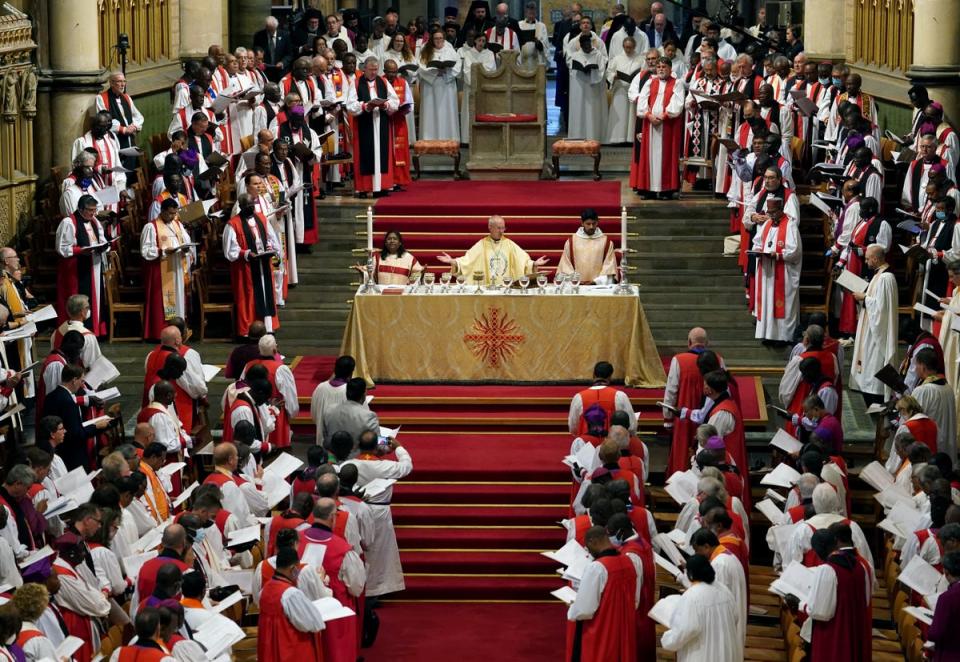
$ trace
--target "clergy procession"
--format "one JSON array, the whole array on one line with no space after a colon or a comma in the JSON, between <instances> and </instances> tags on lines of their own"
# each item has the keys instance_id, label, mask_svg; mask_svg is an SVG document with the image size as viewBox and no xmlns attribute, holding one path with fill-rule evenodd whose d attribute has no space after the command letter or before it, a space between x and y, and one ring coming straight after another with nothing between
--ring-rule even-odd
<instances>
[{"instance_id":1,"label":"clergy procession","mask_svg":"<svg viewBox=\"0 0 960 662\"><path fill-rule=\"evenodd\" d=\"M0 150L18 155L62 147L31 180L30 209L16 219L0 204L0 661L212 662L486 660L789 662L960 661L960 223L957 55L933 56L924 39L960 22L960 10L921 3L840 9L848 3L685 2L448 2L372 8L328 0L212 3L109 11L82 0L67 35L97 31L101 66L67 66L52 55L53 83L30 72L0 74L0 107L11 124L51 111L48 123L0 135ZM2 10L50 53L60 39L14 2ZM130 13L166 45L161 59Z\"/></svg>"}]
</instances>

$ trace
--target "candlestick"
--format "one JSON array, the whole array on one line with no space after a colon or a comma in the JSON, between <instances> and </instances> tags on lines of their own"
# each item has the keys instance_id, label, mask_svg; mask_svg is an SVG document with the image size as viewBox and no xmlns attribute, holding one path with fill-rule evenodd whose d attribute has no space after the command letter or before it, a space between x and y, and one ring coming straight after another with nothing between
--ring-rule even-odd
<instances>
[{"instance_id":1,"label":"candlestick","mask_svg":"<svg viewBox=\"0 0 960 662\"><path fill-rule=\"evenodd\" d=\"M367 211L367 251L369 252L373 250L373 210L372 206L368 206Z\"/></svg>"},{"instance_id":2,"label":"candlestick","mask_svg":"<svg viewBox=\"0 0 960 662\"><path fill-rule=\"evenodd\" d=\"M627 210L624 205L621 212L621 249L622 257L624 257L627 251Z\"/></svg>"}]
</instances>

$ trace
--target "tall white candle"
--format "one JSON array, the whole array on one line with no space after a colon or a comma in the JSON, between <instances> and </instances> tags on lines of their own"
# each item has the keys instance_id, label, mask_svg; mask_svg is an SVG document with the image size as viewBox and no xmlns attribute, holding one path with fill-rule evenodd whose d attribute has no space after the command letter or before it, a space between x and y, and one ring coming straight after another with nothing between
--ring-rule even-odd
<instances>
[{"instance_id":1,"label":"tall white candle","mask_svg":"<svg viewBox=\"0 0 960 662\"><path fill-rule=\"evenodd\" d=\"M624 205L621 212L621 250L622 256L625 255L627 248L627 210Z\"/></svg>"},{"instance_id":2,"label":"tall white candle","mask_svg":"<svg viewBox=\"0 0 960 662\"><path fill-rule=\"evenodd\" d=\"M373 210L372 206L368 206L367 211L367 251L369 252L373 250Z\"/></svg>"}]
</instances>

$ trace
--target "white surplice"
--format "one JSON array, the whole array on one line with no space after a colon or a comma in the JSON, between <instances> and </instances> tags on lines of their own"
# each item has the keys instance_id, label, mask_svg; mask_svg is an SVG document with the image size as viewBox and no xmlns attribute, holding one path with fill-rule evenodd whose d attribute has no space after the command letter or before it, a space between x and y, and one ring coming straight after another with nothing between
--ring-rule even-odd
<instances>
[{"instance_id":1,"label":"white surplice","mask_svg":"<svg viewBox=\"0 0 960 662\"><path fill-rule=\"evenodd\" d=\"M794 329L799 319L799 289L802 266L802 245L797 223L790 222L787 218L781 218L780 223L787 225L784 245L776 260L770 257L760 256L755 283L756 289L754 314L757 318L755 337L759 339L786 341L792 340ZM757 229L751 250L770 254L777 252L778 228L772 226L772 221L767 221ZM784 316L780 318L775 317L775 276L777 263L782 260L784 267Z\"/></svg>"},{"instance_id":2,"label":"white surplice","mask_svg":"<svg viewBox=\"0 0 960 662\"><path fill-rule=\"evenodd\" d=\"M403 590L405 586L390 504L394 488L390 487L382 493L374 496L370 504L376 527L375 537L372 545L368 548L366 558L368 568L367 575L366 592L368 596L377 596ZM410 474L413 469L412 459L406 449L398 447L396 451L397 460L348 460L347 463L356 465L358 472L358 485L362 486L377 478L392 479L398 480Z\"/></svg>"},{"instance_id":3,"label":"white surplice","mask_svg":"<svg viewBox=\"0 0 960 662\"><path fill-rule=\"evenodd\" d=\"M579 48L568 52L567 65L569 69L569 105L568 138L603 141L606 136L607 108L605 73L607 60L605 54L599 50L594 50L588 53ZM596 65L596 69L586 72L574 70L573 65L575 61L585 66Z\"/></svg>"},{"instance_id":4,"label":"white surplice","mask_svg":"<svg viewBox=\"0 0 960 662\"><path fill-rule=\"evenodd\" d=\"M664 649L677 652L677 662L742 662L744 642L738 635L740 615L735 598L725 586L715 581L711 584L696 582L682 594L671 620L670 628L662 635L661 642Z\"/></svg>"},{"instance_id":5,"label":"white surplice","mask_svg":"<svg viewBox=\"0 0 960 662\"><path fill-rule=\"evenodd\" d=\"M440 69L433 67L428 67L426 62L419 60L418 76L420 87L420 126L419 137L423 140L450 140L461 141L458 111L457 79L461 76L462 61L456 50L449 44L445 44L443 48L433 54L432 61L455 61L454 67Z\"/></svg>"},{"instance_id":6,"label":"white surplice","mask_svg":"<svg viewBox=\"0 0 960 662\"><path fill-rule=\"evenodd\" d=\"M866 292L866 297L861 304L852 360L849 388L876 395L882 395L888 400L892 392L873 376L882 368L895 359L897 347L898 329L898 289L895 277L884 264L872 278Z\"/></svg>"},{"instance_id":7,"label":"white surplice","mask_svg":"<svg viewBox=\"0 0 960 662\"><path fill-rule=\"evenodd\" d=\"M946 453L954 462L957 458L957 432L956 405L954 387L949 384L936 384L929 380L925 381L913 390L912 394L921 406L924 413L937 423L937 448L938 452Z\"/></svg>"},{"instance_id":8,"label":"white surplice","mask_svg":"<svg viewBox=\"0 0 960 662\"><path fill-rule=\"evenodd\" d=\"M607 132L604 141L609 144L626 143L633 143L636 132L636 103L630 99L629 92L632 81L628 83L617 77L617 73L632 74L637 71L634 81L641 76L645 63L641 50L636 50L633 56L629 56L622 52L610 59L607 64L606 71L606 80L610 88L612 95L609 107Z\"/></svg>"}]
</instances>

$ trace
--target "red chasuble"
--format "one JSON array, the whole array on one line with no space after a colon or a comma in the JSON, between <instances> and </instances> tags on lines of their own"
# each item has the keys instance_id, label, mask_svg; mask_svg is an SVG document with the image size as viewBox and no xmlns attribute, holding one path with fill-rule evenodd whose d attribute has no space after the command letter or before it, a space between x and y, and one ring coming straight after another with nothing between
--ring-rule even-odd
<instances>
[{"instance_id":1,"label":"red chasuble","mask_svg":"<svg viewBox=\"0 0 960 662\"><path fill-rule=\"evenodd\" d=\"M869 662L872 657L872 624L869 618L869 611L865 603L867 575L854 555L847 552L841 552L831 555L827 562L836 573L837 580L835 617L828 621L815 620L812 626L810 662L831 662L841 660L848 662Z\"/></svg>"},{"instance_id":2,"label":"red chasuble","mask_svg":"<svg viewBox=\"0 0 960 662\"><path fill-rule=\"evenodd\" d=\"M270 434L269 443L276 448L282 448L289 447L291 442L289 415L284 405L280 406L277 413L275 429ZM249 362L245 368L247 370L254 365L263 365L268 373L268 378L272 388L271 398L282 401L283 397L276 385L276 372L279 367L285 364L281 361L270 358L258 358Z\"/></svg>"},{"instance_id":3,"label":"red chasuble","mask_svg":"<svg viewBox=\"0 0 960 662\"><path fill-rule=\"evenodd\" d=\"M261 662L278 662L282 660L289 660L295 662L320 661L324 659L322 642L326 639L320 633L302 632L294 627L284 613L281 600L284 593L295 588L286 577L276 575L263 587L260 598L259 628L257 650L257 659Z\"/></svg>"},{"instance_id":4,"label":"red chasuble","mask_svg":"<svg viewBox=\"0 0 960 662\"><path fill-rule=\"evenodd\" d=\"M675 406L681 408L695 409L701 407L703 400L703 378L697 366L697 359L700 354L691 350L677 355L673 358L678 362L679 374L677 398ZM667 478L677 471L685 471L690 468L691 449L693 445L697 424L687 419L673 418L673 435L666 473Z\"/></svg>"},{"instance_id":5,"label":"red chasuble","mask_svg":"<svg viewBox=\"0 0 960 662\"><path fill-rule=\"evenodd\" d=\"M592 619L577 624L582 626L579 649L581 662L608 662L614 660L627 661L636 659L636 625L637 617L634 605L637 577L633 564L626 555L611 550L603 553L596 560L604 566L607 572L607 577L598 608Z\"/></svg>"},{"instance_id":6,"label":"red chasuble","mask_svg":"<svg viewBox=\"0 0 960 662\"><path fill-rule=\"evenodd\" d=\"M671 191L680 189L679 164L679 154L684 131L684 115L682 112L677 118L666 117L660 126L662 130L660 145L661 191ZM634 157L631 165L630 184L631 188L650 191L649 153L651 146L652 125L646 116L642 120L642 141L634 143ZM658 98L661 84L666 86L663 92L663 104L665 108L673 94L677 81L674 77L662 82L657 76L650 79L650 106Z\"/></svg>"},{"instance_id":7,"label":"red chasuble","mask_svg":"<svg viewBox=\"0 0 960 662\"><path fill-rule=\"evenodd\" d=\"M275 303L273 281L273 265L270 259L255 259L248 262L244 258L244 251L257 252L253 232L258 233L263 250L268 250L268 237L266 229L266 220L261 216L256 216L253 228L238 215L230 219L229 223L232 227L241 250L241 255L237 260L230 263L231 282L236 308L236 336L246 336L251 323L256 320L264 320L267 316L271 317L274 332L280 326Z\"/></svg>"}]
</instances>

